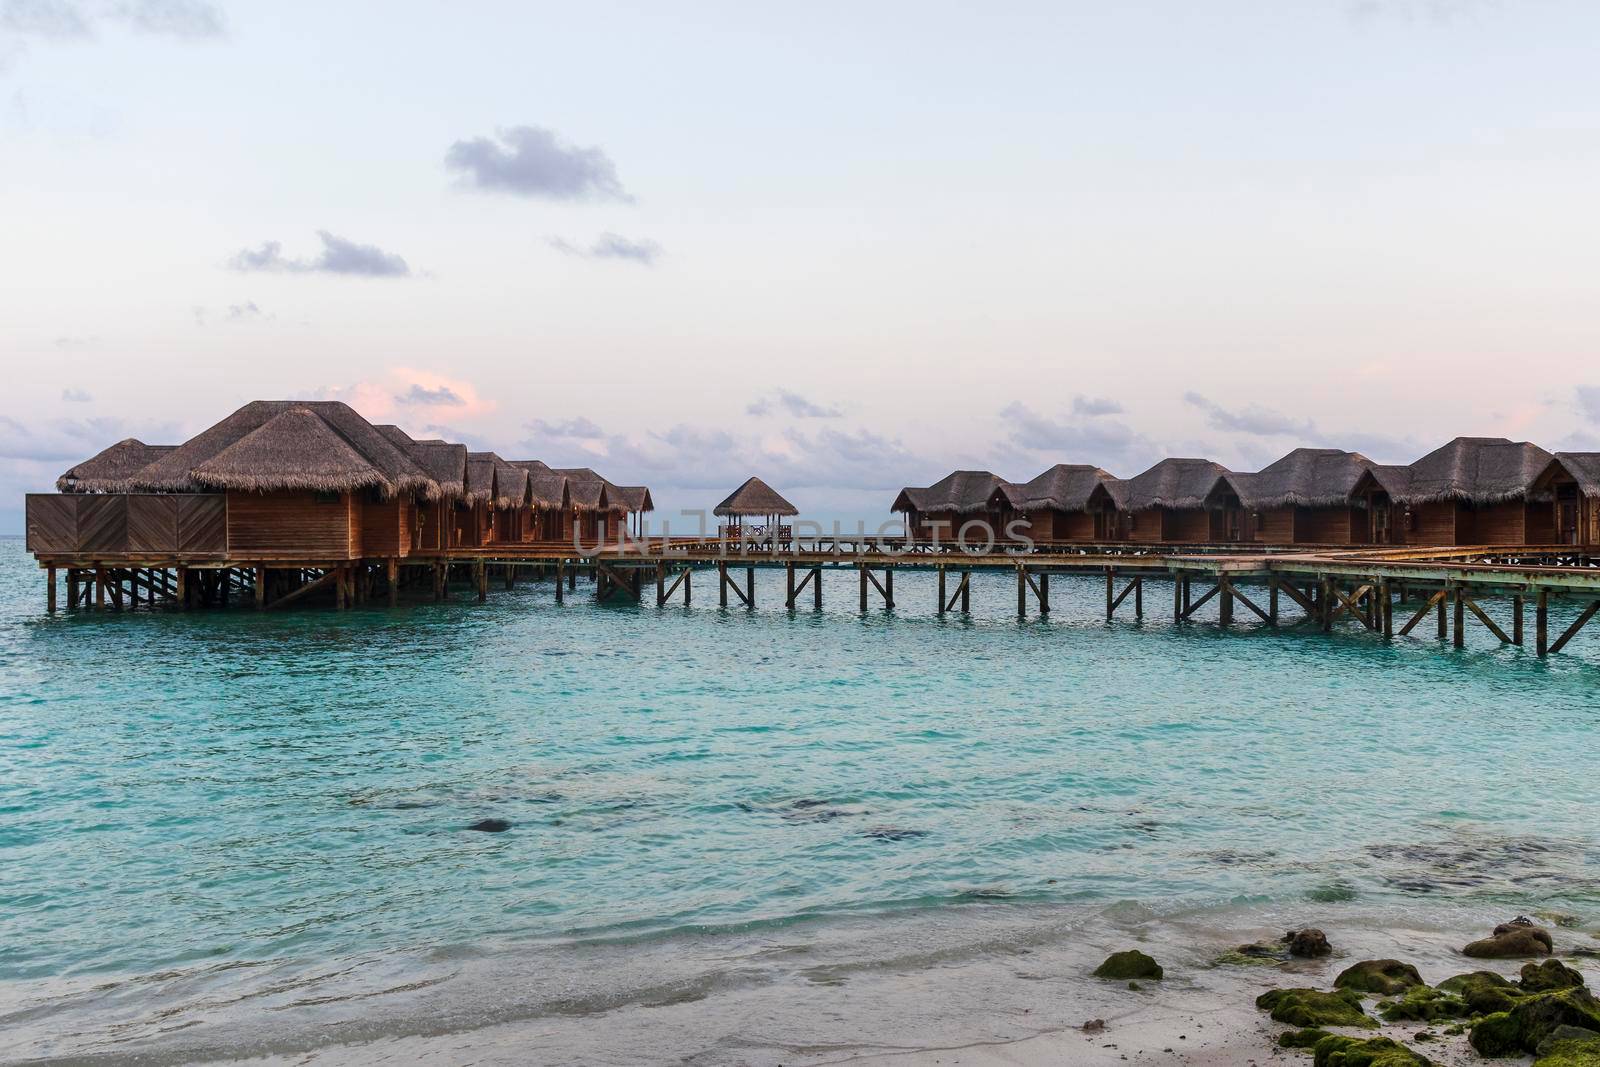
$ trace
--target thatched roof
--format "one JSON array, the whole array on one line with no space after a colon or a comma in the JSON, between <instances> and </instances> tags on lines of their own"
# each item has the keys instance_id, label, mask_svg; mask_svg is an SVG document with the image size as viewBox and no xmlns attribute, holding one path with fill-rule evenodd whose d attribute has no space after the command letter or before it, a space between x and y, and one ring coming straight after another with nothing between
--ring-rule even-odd
<instances>
[{"instance_id":1,"label":"thatched roof","mask_svg":"<svg viewBox=\"0 0 1600 1067\"><path fill-rule=\"evenodd\" d=\"M528 502L528 471L524 468L496 458L494 504L496 508L508 509L521 507Z\"/></svg>"},{"instance_id":2,"label":"thatched roof","mask_svg":"<svg viewBox=\"0 0 1600 1067\"><path fill-rule=\"evenodd\" d=\"M1409 484L1401 496L1390 491L1391 497L1400 503L1415 504L1452 500L1481 505L1523 498L1553 457L1549 452L1529 442L1513 442L1504 438L1478 438L1460 437L1411 464Z\"/></svg>"},{"instance_id":3,"label":"thatched roof","mask_svg":"<svg viewBox=\"0 0 1600 1067\"><path fill-rule=\"evenodd\" d=\"M1127 510L1136 511L1159 507L1175 509L1205 508L1209 496L1219 480L1229 472L1220 465L1210 460L1192 458L1168 458L1125 482L1125 506Z\"/></svg>"},{"instance_id":4,"label":"thatched roof","mask_svg":"<svg viewBox=\"0 0 1600 1067\"><path fill-rule=\"evenodd\" d=\"M176 445L148 445L134 438L128 438L114 444L63 473L55 484L60 492L101 493L125 493L134 490L133 476L158 458L174 450Z\"/></svg>"},{"instance_id":5,"label":"thatched roof","mask_svg":"<svg viewBox=\"0 0 1600 1067\"><path fill-rule=\"evenodd\" d=\"M551 468L543 462L538 460L510 460L511 463L527 470L531 473L536 472L550 472Z\"/></svg>"},{"instance_id":6,"label":"thatched roof","mask_svg":"<svg viewBox=\"0 0 1600 1067\"><path fill-rule=\"evenodd\" d=\"M1121 506L1120 496L1124 483L1100 468L1082 464L1056 464L1027 483L1003 483L995 492L993 503L1005 505L1016 511L1050 510L1062 512L1086 512L1093 505L1109 500L1114 506Z\"/></svg>"},{"instance_id":7,"label":"thatched roof","mask_svg":"<svg viewBox=\"0 0 1600 1067\"><path fill-rule=\"evenodd\" d=\"M580 510L612 510L621 506L612 496L616 488L591 468L555 468L552 472L567 476L570 505Z\"/></svg>"},{"instance_id":8,"label":"thatched roof","mask_svg":"<svg viewBox=\"0 0 1600 1067\"><path fill-rule=\"evenodd\" d=\"M190 477L207 487L250 492L291 491L344 492L375 489L390 497L398 488L376 466L341 437L328 423L307 408L292 408L279 413L193 468Z\"/></svg>"},{"instance_id":9,"label":"thatched roof","mask_svg":"<svg viewBox=\"0 0 1600 1067\"><path fill-rule=\"evenodd\" d=\"M385 493L414 492L435 500L441 489L412 459L379 430L344 403L335 401L256 401L248 404L153 462L132 477L132 488L153 491L185 491L225 487L200 475L200 468L280 415L292 411L312 416L326 431L378 473L374 481L363 473L358 479ZM338 484L355 468L347 463L321 463L313 453L311 445L295 442L290 434L298 428L325 442L328 436L298 416L279 425L268 437L258 438L250 450L236 453L228 463L211 468L229 470L229 480L251 482L263 491ZM235 465L247 454L271 464L271 475L264 471L252 476ZM303 459L304 468L297 471L293 463ZM327 475L327 470L346 472Z\"/></svg>"},{"instance_id":10,"label":"thatched roof","mask_svg":"<svg viewBox=\"0 0 1600 1067\"><path fill-rule=\"evenodd\" d=\"M952 512L956 514L984 513L990 510L990 501L995 492L1010 483L987 471L956 471L926 488L905 487L895 501L890 510L898 512Z\"/></svg>"},{"instance_id":11,"label":"thatched roof","mask_svg":"<svg viewBox=\"0 0 1600 1067\"><path fill-rule=\"evenodd\" d=\"M494 452L469 452L467 456L464 499L473 504L492 502L495 496L495 470L502 461Z\"/></svg>"},{"instance_id":12,"label":"thatched roof","mask_svg":"<svg viewBox=\"0 0 1600 1067\"><path fill-rule=\"evenodd\" d=\"M1588 497L1600 497L1600 452L1558 452L1535 481L1535 487L1543 489L1548 488L1553 480L1559 476L1564 475L1576 483L1581 494Z\"/></svg>"},{"instance_id":13,"label":"thatched roof","mask_svg":"<svg viewBox=\"0 0 1600 1067\"><path fill-rule=\"evenodd\" d=\"M407 450L418 442L395 424L375 424L375 428L394 444L403 450Z\"/></svg>"},{"instance_id":14,"label":"thatched roof","mask_svg":"<svg viewBox=\"0 0 1600 1067\"><path fill-rule=\"evenodd\" d=\"M648 513L654 510L653 500L647 486L621 486L616 488L622 505L628 513Z\"/></svg>"},{"instance_id":15,"label":"thatched roof","mask_svg":"<svg viewBox=\"0 0 1600 1067\"><path fill-rule=\"evenodd\" d=\"M798 509L758 477L751 476L712 510L713 514L720 517L739 516L798 516Z\"/></svg>"},{"instance_id":16,"label":"thatched roof","mask_svg":"<svg viewBox=\"0 0 1600 1067\"><path fill-rule=\"evenodd\" d=\"M529 471L528 477L530 501L536 509L546 509L563 510L569 506L568 479L564 476L547 470L542 472Z\"/></svg>"},{"instance_id":17,"label":"thatched roof","mask_svg":"<svg viewBox=\"0 0 1600 1067\"><path fill-rule=\"evenodd\" d=\"M1290 507L1332 507L1349 504L1352 492L1361 478L1374 464L1362 454L1331 448L1298 448L1256 473L1242 474L1230 472L1226 479L1247 508L1262 510Z\"/></svg>"},{"instance_id":18,"label":"thatched roof","mask_svg":"<svg viewBox=\"0 0 1600 1067\"><path fill-rule=\"evenodd\" d=\"M444 499L453 500L462 498L465 494L466 475L468 451L465 445L434 440L416 442L408 449L412 460L437 483Z\"/></svg>"}]
</instances>

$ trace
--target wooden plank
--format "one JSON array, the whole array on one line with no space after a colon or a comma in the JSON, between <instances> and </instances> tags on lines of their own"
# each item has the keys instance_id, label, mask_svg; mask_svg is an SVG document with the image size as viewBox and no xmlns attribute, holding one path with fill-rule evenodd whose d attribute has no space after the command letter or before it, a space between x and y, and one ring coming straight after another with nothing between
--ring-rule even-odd
<instances>
[{"instance_id":1,"label":"wooden plank","mask_svg":"<svg viewBox=\"0 0 1600 1067\"><path fill-rule=\"evenodd\" d=\"M1401 636L1407 636L1423 620L1446 595L1445 591L1441 590L1432 595L1416 612L1410 620L1404 624L1399 632Z\"/></svg>"},{"instance_id":2,"label":"wooden plank","mask_svg":"<svg viewBox=\"0 0 1600 1067\"><path fill-rule=\"evenodd\" d=\"M1591 602L1579 616L1550 647L1549 652L1553 654L1561 651L1565 646L1595 615L1600 608L1600 599Z\"/></svg>"},{"instance_id":3,"label":"wooden plank","mask_svg":"<svg viewBox=\"0 0 1600 1067\"><path fill-rule=\"evenodd\" d=\"M25 498L25 549L34 555L61 554L76 554L79 549L77 515L77 503L80 497L66 494L27 494Z\"/></svg>"}]
</instances>

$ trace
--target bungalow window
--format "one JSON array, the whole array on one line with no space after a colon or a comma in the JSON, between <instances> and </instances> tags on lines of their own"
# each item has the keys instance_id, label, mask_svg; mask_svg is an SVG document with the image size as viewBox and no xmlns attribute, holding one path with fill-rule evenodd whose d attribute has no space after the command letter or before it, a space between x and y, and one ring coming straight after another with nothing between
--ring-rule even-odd
<instances>
[{"instance_id":1,"label":"bungalow window","mask_svg":"<svg viewBox=\"0 0 1600 1067\"><path fill-rule=\"evenodd\" d=\"M313 493L314 502L318 504L337 504L341 501L341 496L338 492L317 491Z\"/></svg>"}]
</instances>

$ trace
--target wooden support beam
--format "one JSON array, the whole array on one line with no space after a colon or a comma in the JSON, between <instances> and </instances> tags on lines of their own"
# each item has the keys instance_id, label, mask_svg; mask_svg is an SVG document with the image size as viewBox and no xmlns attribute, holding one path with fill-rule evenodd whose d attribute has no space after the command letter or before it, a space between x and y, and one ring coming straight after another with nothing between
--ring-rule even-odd
<instances>
[{"instance_id":1,"label":"wooden support beam","mask_svg":"<svg viewBox=\"0 0 1600 1067\"><path fill-rule=\"evenodd\" d=\"M860 613L865 614L868 607L868 575L865 563L859 563L858 567L859 587L859 597Z\"/></svg>"},{"instance_id":2,"label":"wooden support beam","mask_svg":"<svg viewBox=\"0 0 1600 1067\"><path fill-rule=\"evenodd\" d=\"M1120 598L1114 598L1114 568L1107 566L1105 570L1105 616L1107 621L1111 621L1117 606L1120 602Z\"/></svg>"},{"instance_id":3,"label":"wooden support beam","mask_svg":"<svg viewBox=\"0 0 1600 1067\"><path fill-rule=\"evenodd\" d=\"M667 597L666 583L665 579L666 569L664 562L658 561L655 568L656 580L656 596L658 608L665 604Z\"/></svg>"},{"instance_id":4,"label":"wooden support beam","mask_svg":"<svg viewBox=\"0 0 1600 1067\"><path fill-rule=\"evenodd\" d=\"M1135 612L1136 621L1142 621L1143 613L1143 594L1142 585L1143 577L1142 576L1135 576L1133 580L1134 590Z\"/></svg>"},{"instance_id":5,"label":"wooden support beam","mask_svg":"<svg viewBox=\"0 0 1600 1067\"><path fill-rule=\"evenodd\" d=\"M558 605L564 603L564 582L566 569L564 560L557 560L555 567L555 600Z\"/></svg>"},{"instance_id":6,"label":"wooden support beam","mask_svg":"<svg viewBox=\"0 0 1600 1067\"><path fill-rule=\"evenodd\" d=\"M79 596L79 569L68 567L66 577L67 599L67 606L69 610L75 610L80 606L78 602Z\"/></svg>"},{"instance_id":7,"label":"wooden support beam","mask_svg":"<svg viewBox=\"0 0 1600 1067\"><path fill-rule=\"evenodd\" d=\"M305 583L289 593L268 604L268 610L280 608L296 601L330 584L338 584L338 568L330 568L321 576Z\"/></svg>"},{"instance_id":8,"label":"wooden support beam","mask_svg":"<svg viewBox=\"0 0 1600 1067\"><path fill-rule=\"evenodd\" d=\"M753 609L753 587L749 596L739 588L737 583L729 574L726 562L719 562L720 594L721 606L725 608L728 604L728 590L732 589L734 595L738 597L747 609ZM749 568L752 572L754 568Z\"/></svg>"},{"instance_id":9,"label":"wooden support beam","mask_svg":"<svg viewBox=\"0 0 1600 1067\"><path fill-rule=\"evenodd\" d=\"M640 597L641 573L638 569L618 570L596 559L594 563L596 574L596 602L609 599L619 591L637 601Z\"/></svg>"},{"instance_id":10,"label":"wooden support beam","mask_svg":"<svg viewBox=\"0 0 1600 1067\"><path fill-rule=\"evenodd\" d=\"M1457 596L1476 617L1487 628L1504 644L1515 644L1512 640L1476 602L1465 594L1463 590L1458 590Z\"/></svg>"},{"instance_id":11,"label":"wooden support beam","mask_svg":"<svg viewBox=\"0 0 1600 1067\"><path fill-rule=\"evenodd\" d=\"M1520 594L1512 596L1512 609L1513 613L1512 624L1512 643L1520 647L1524 645L1524 597Z\"/></svg>"},{"instance_id":12,"label":"wooden support beam","mask_svg":"<svg viewBox=\"0 0 1600 1067\"><path fill-rule=\"evenodd\" d=\"M892 570L885 567L885 582L881 583L868 567L863 564L862 572L873 587L875 587L884 600L886 610L893 610L894 604L892 590ZM866 591L863 587L863 603L865 603Z\"/></svg>"},{"instance_id":13,"label":"wooden support beam","mask_svg":"<svg viewBox=\"0 0 1600 1067\"><path fill-rule=\"evenodd\" d=\"M729 581L726 562L720 560L717 565L719 578L719 606L724 609L728 607L728 590ZM863 592L863 605L865 600L865 596Z\"/></svg>"},{"instance_id":14,"label":"wooden support beam","mask_svg":"<svg viewBox=\"0 0 1600 1067\"><path fill-rule=\"evenodd\" d=\"M386 568L387 596L388 606L392 608L397 606L400 581L400 567L398 558L392 557L387 560Z\"/></svg>"},{"instance_id":15,"label":"wooden support beam","mask_svg":"<svg viewBox=\"0 0 1600 1067\"><path fill-rule=\"evenodd\" d=\"M1189 604L1185 609L1182 615L1182 621L1187 621L1197 611L1222 590L1222 579L1219 578L1218 583L1197 600Z\"/></svg>"},{"instance_id":16,"label":"wooden support beam","mask_svg":"<svg viewBox=\"0 0 1600 1067\"><path fill-rule=\"evenodd\" d=\"M1383 635L1386 639L1394 637L1393 618L1393 603L1391 586L1387 580L1383 579L1378 582L1378 593L1380 600L1381 625Z\"/></svg>"},{"instance_id":17,"label":"wooden support beam","mask_svg":"<svg viewBox=\"0 0 1600 1067\"><path fill-rule=\"evenodd\" d=\"M1436 600L1437 606L1437 635L1439 640L1446 640L1449 635L1448 628L1447 611L1449 603L1449 592L1448 586Z\"/></svg>"},{"instance_id":18,"label":"wooden support beam","mask_svg":"<svg viewBox=\"0 0 1600 1067\"><path fill-rule=\"evenodd\" d=\"M822 576L823 572L822 567L818 566L812 569L812 582L814 610L820 611L823 607Z\"/></svg>"},{"instance_id":19,"label":"wooden support beam","mask_svg":"<svg viewBox=\"0 0 1600 1067\"><path fill-rule=\"evenodd\" d=\"M1535 619L1536 637L1536 652L1541 659L1547 655L1548 621L1548 591L1540 588L1536 593Z\"/></svg>"},{"instance_id":20,"label":"wooden support beam","mask_svg":"<svg viewBox=\"0 0 1600 1067\"><path fill-rule=\"evenodd\" d=\"M1337 584L1331 585L1335 599L1329 622L1341 610L1346 609L1369 630L1376 629L1375 620L1371 607L1364 611L1359 602L1364 595L1369 595L1372 587L1368 585L1361 586L1348 596Z\"/></svg>"},{"instance_id":21,"label":"wooden support beam","mask_svg":"<svg viewBox=\"0 0 1600 1067\"><path fill-rule=\"evenodd\" d=\"M1135 578L1113 599L1108 598L1106 617L1108 621L1112 620L1116 611L1136 587L1139 579ZM1107 576L1109 584L1111 580L1111 573L1108 569Z\"/></svg>"},{"instance_id":22,"label":"wooden support beam","mask_svg":"<svg viewBox=\"0 0 1600 1067\"><path fill-rule=\"evenodd\" d=\"M785 564L786 576L786 600L785 605L787 609L793 609L795 598L795 565L792 560Z\"/></svg>"},{"instance_id":23,"label":"wooden support beam","mask_svg":"<svg viewBox=\"0 0 1600 1067\"><path fill-rule=\"evenodd\" d=\"M1232 624L1234 603L1233 587L1224 574L1219 573L1217 581L1217 591L1220 598L1219 611L1219 624L1225 627Z\"/></svg>"},{"instance_id":24,"label":"wooden support beam","mask_svg":"<svg viewBox=\"0 0 1600 1067\"><path fill-rule=\"evenodd\" d=\"M1591 602L1578 617L1549 648L1549 652L1553 654L1561 651L1566 645L1595 615L1600 609L1600 599Z\"/></svg>"},{"instance_id":25,"label":"wooden support beam","mask_svg":"<svg viewBox=\"0 0 1600 1067\"><path fill-rule=\"evenodd\" d=\"M814 585L814 596L820 597L820 568L808 568L805 576L796 585L795 578L795 564L788 563L788 598L786 604L787 609L794 609L800 596L805 590L808 584Z\"/></svg>"},{"instance_id":26,"label":"wooden support beam","mask_svg":"<svg viewBox=\"0 0 1600 1067\"><path fill-rule=\"evenodd\" d=\"M1183 607L1184 578L1180 575L1175 575L1173 593L1173 618L1175 624L1184 620Z\"/></svg>"},{"instance_id":27,"label":"wooden support beam","mask_svg":"<svg viewBox=\"0 0 1600 1067\"><path fill-rule=\"evenodd\" d=\"M1275 576L1270 576L1269 581L1269 596L1268 621L1269 625L1277 627L1279 618L1279 594L1280 580Z\"/></svg>"},{"instance_id":28,"label":"wooden support beam","mask_svg":"<svg viewBox=\"0 0 1600 1067\"><path fill-rule=\"evenodd\" d=\"M1335 614L1334 584L1330 578L1324 578L1320 584L1320 592L1318 600L1321 610L1321 617L1322 629L1325 634L1331 632L1332 624Z\"/></svg>"},{"instance_id":29,"label":"wooden support beam","mask_svg":"<svg viewBox=\"0 0 1600 1067\"><path fill-rule=\"evenodd\" d=\"M688 580L691 570L687 565L670 586L664 586L664 564L658 570L658 607L664 606L675 593L680 585L684 587L685 595L684 605L689 605L689 597Z\"/></svg>"},{"instance_id":30,"label":"wooden support beam","mask_svg":"<svg viewBox=\"0 0 1600 1067\"><path fill-rule=\"evenodd\" d=\"M95 598L94 605L96 611L104 611L106 600L106 581L103 568L96 566L93 571L94 579L94 594Z\"/></svg>"},{"instance_id":31,"label":"wooden support beam","mask_svg":"<svg viewBox=\"0 0 1600 1067\"><path fill-rule=\"evenodd\" d=\"M474 560L473 569L474 584L477 592L477 599L481 603L486 601L488 584L487 565L482 559Z\"/></svg>"},{"instance_id":32,"label":"wooden support beam","mask_svg":"<svg viewBox=\"0 0 1600 1067\"><path fill-rule=\"evenodd\" d=\"M937 569L937 586L936 601L937 609L936 614L941 617L946 613L946 569L944 564L938 564Z\"/></svg>"},{"instance_id":33,"label":"wooden support beam","mask_svg":"<svg viewBox=\"0 0 1600 1067\"><path fill-rule=\"evenodd\" d=\"M1431 596L1402 627L1399 632L1401 636L1409 635L1414 628L1432 611L1440 604L1446 595L1445 591L1441 590Z\"/></svg>"},{"instance_id":34,"label":"wooden support beam","mask_svg":"<svg viewBox=\"0 0 1600 1067\"><path fill-rule=\"evenodd\" d=\"M1465 611L1466 598L1463 590L1459 587L1453 588L1454 627L1453 646L1457 649L1464 649Z\"/></svg>"},{"instance_id":35,"label":"wooden support beam","mask_svg":"<svg viewBox=\"0 0 1600 1067\"><path fill-rule=\"evenodd\" d=\"M1265 622L1271 622L1271 617L1235 586L1230 579L1223 579L1227 586L1226 592Z\"/></svg>"},{"instance_id":36,"label":"wooden support beam","mask_svg":"<svg viewBox=\"0 0 1600 1067\"><path fill-rule=\"evenodd\" d=\"M341 564L333 567L330 572L333 576L333 582L335 589L335 609L342 611L347 608L347 586L345 576L345 566Z\"/></svg>"},{"instance_id":37,"label":"wooden support beam","mask_svg":"<svg viewBox=\"0 0 1600 1067\"><path fill-rule=\"evenodd\" d=\"M47 568L47 612L54 615L57 610L57 588L56 567L52 565Z\"/></svg>"},{"instance_id":38,"label":"wooden support beam","mask_svg":"<svg viewBox=\"0 0 1600 1067\"><path fill-rule=\"evenodd\" d=\"M753 610L754 606L754 580L755 568L752 566L746 566L746 589L745 604L747 608Z\"/></svg>"},{"instance_id":39,"label":"wooden support beam","mask_svg":"<svg viewBox=\"0 0 1600 1067\"><path fill-rule=\"evenodd\" d=\"M258 564L254 569L254 605L257 610L264 610L266 606L267 584L267 568L262 564Z\"/></svg>"}]
</instances>

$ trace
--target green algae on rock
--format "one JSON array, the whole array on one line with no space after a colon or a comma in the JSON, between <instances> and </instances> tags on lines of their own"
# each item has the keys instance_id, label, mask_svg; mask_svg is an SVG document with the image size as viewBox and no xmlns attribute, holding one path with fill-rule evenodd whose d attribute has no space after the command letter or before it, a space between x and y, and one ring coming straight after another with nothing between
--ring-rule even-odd
<instances>
[{"instance_id":1,"label":"green algae on rock","mask_svg":"<svg viewBox=\"0 0 1600 1067\"><path fill-rule=\"evenodd\" d=\"M1287 1031L1279 1035L1277 1043L1280 1047L1289 1048L1309 1049L1313 1047L1324 1038L1331 1036L1328 1031L1317 1028L1307 1028Z\"/></svg>"},{"instance_id":2,"label":"green algae on rock","mask_svg":"<svg viewBox=\"0 0 1600 1067\"><path fill-rule=\"evenodd\" d=\"M1472 1047L1482 1055L1490 1057L1537 1052L1541 1044L1560 1028L1569 1027L1600 1033L1600 1003L1583 987L1569 987L1548 992L1524 995L1509 1010L1485 1016L1472 1026L1468 1037Z\"/></svg>"},{"instance_id":3,"label":"green algae on rock","mask_svg":"<svg viewBox=\"0 0 1600 1067\"><path fill-rule=\"evenodd\" d=\"M1410 988L1426 985L1414 966L1392 959L1361 961L1342 971L1334 982L1335 987L1390 996L1400 994Z\"/></svg>"},{"instance_id":4,"label":"green algae on rock","mask_svg":"<svg viewBox=\"0 0 1600 1067\"><path fill-rule=\"evenodd\" d=\"M1163 978L1163 969L1155 960L1146 954L1137 950L1128 950L1112 954L1093 971L1093 976L1107 979L1124 980L1150 979L1159 980Z\"/></svg>"},{"instance_id":5,"label":"green algae on rock","mask_svg":"<svg viewBox=\"0 0 1600 1067\"><path fill-rule=\"evenodd\" d=\"M1268 1011L1274 1021L1297 1027L1347 1026L1377 1028L1377 1022L1365 1013L1358 993L1348 988L1327 992L1306 988L1273 989L1256 999L1257 1008Z\"/></svg>"},{"instance_id":6,"label":"green algae on rock","mask_svg":"<svg viewBox=\"0 0 1600 1067\"><path fill-rule=\"evenodd\" d=\"M1562 1026L1557 1028L1538 1046L1537 1055L1533 1067L1600 1067L1600 1033L1569 1026Z\"/></svg>"},{"instance_id":7,"label":"green algae on rock","mask_svg":"<svg viewBox=\"0 0 1600 1067\"><path fill-rule=\"evenodd\" d=\"M1314 1067L1429 1067L1434 1062L1386 1037L1361 1039L1337 1035L1331 1035L1317 1042L1314 1048Z\"/></svg>"},{"instance_id":8,"label":"green algae on rock","mask_svg":"<svg viewBox=\"0 0 1600 1067\"><path fill-rule=\"evenodd\" d=\"M1378 1007L1379 1014L1388 1022L1413 1021L1429 1022L1445 1019L1466 1017L1474 1012L1461 997L1426 986L1409 987L1399 999L1381 1003Z\"/></svg>"},{"instance_id":9,"label":"green algae on rock","mask_svg":"<svg viewBox=\"0 0 1600 1067\"><path fill-rule=\"evenodd\" d=\"M1519 985L1525 992L1540 992L1559 989L1585 986L1585 979L1581 972L1564 964L1558 960L1550 959L1540 964L1528 963L1523 966L1520 973Z\"/></svg>"}]
</instances>

